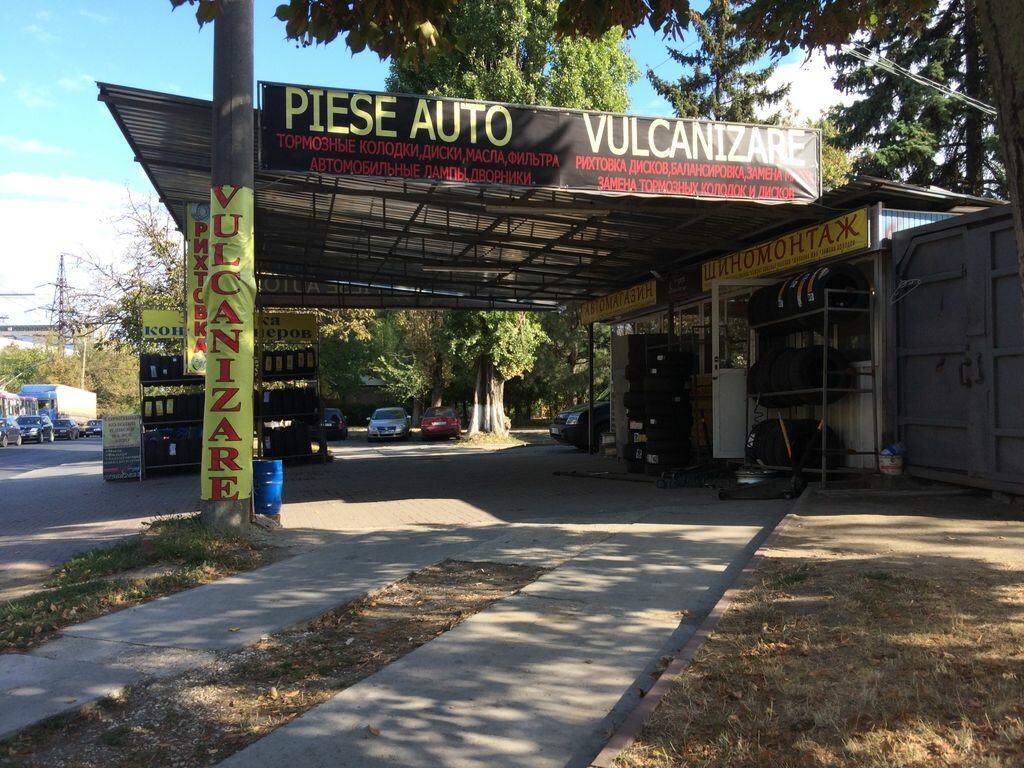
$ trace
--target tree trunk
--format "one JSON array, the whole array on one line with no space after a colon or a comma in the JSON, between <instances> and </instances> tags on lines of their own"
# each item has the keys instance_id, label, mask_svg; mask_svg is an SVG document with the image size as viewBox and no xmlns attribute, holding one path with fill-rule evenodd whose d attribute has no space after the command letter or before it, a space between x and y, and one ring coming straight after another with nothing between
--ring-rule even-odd
<instances>
[{"instance_id":1,"label":"tree trunk","mask_svg":"<svg viewBox=\"0 0 1024 768\"><path fill-rule=\"evenodd\" d=\"M1022 305L1024 305L1024 4L1017 0L976 0L979 24L990 64L988 70L992 82L999 118L1000 143L1005 157L1007 184L1014 219L1019 271L1022 282Z\"/></svg>"},{"instance_id":2,"label":"tree trunk","mask_svg":"<svg viewBox=\"0 0 1024 768\"><path fill-rule=\"evenodd\" d=\"M438 407L442 405L442 401L444 389L443 360L440 356L436 356L431 373L431 384L430 407Z\"/></svg>"},{"instance_id":3,"label":"tree trunk","mask_svg":"<svg viewBox=\"0 0 1024 768\"><path fill-rule=\"evenodd\" d=\"M478 361L473 408L469 430L469 436L481 432L491 433L503 437L508 435L503 403L505 381L500 376L489 358L484 357Z\"/></svg>"}]
</instances>

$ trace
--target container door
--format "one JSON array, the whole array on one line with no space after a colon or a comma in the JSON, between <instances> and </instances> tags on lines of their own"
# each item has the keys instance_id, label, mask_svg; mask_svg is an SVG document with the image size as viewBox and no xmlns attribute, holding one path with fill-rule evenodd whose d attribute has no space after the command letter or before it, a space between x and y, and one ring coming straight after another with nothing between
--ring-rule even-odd
<instances>
[{"instance_id":1,"label":"container door","mask_svg":"<svg viewBox=\"0 0 1024 768\"><path fill-rule=\"evenodd\" d=\"M914 474L993 488L1024 489L1024 410L1020 406L1020 383L1024 378L1024 333L1022 329L1021 294L1012 221L1008 216L989 225L973 228L957 226L911 239L899 263L894 298L896 323L899 433L908 450L907 465Z\"/></svg>"}]
</instances>

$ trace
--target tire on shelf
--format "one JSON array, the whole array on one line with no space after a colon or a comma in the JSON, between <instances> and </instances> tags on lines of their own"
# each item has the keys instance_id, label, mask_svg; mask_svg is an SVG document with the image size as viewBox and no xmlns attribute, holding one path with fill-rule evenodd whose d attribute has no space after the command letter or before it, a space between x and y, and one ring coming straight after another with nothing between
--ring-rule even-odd
<instances>
[{"instance_id":1,"label":"tire on shelf","mask_svg":"<svg viewBox=\"0 0 1024 768\"><path fill-rule=\"evenodd\" d=\"M830 307L866 309L868 305L867 291L871 290L869 280L859 269L847 264L834 264L820 267L809 273L809 279L805 282L800 300L805 312L823 308L825 304L826 291L848 291L857 293L832 293Z\"/></svg>"}]
</instances>

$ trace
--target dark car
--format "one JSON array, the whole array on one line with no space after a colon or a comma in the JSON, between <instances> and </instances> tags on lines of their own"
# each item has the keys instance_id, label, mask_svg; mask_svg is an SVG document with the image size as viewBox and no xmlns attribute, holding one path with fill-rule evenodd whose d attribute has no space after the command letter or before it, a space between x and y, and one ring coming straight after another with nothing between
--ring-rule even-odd
<instances>
[{"instance_id":1,"label":"dark car","mask_svg":"<svg viewBox=\"0 0 1024 768\"><path fill-rule=\"evenodd\" d=\"M348 431L347 420L345 416L339 409L333 408L325 408L323 414L323 419L322 423L326 439L347 439L348 435Z\"/></svg>"},{"instance_id":2,"label":"dark car","mask_svg":"<svg viewBox=\"0 0 1024 768\"><path fill-rule=\"evenodd\" d=\"M22 441L22 437L20 428L14 416L4 416L0 418L0 447L6 447L12 444L20 447Z\"/></svg>"},{"instance_id":3,"label":"dark car","mask_svg":"<svg viewBox=\"0 0 1024 768\"><path fill-rule=\"evenodd\" d=\"M91 436L102 436L103 430L103 423L101 419L90 419L86 424L84 430L84 436L88 437Z\"/></svg>"},{"instance_id":4,"label":"dark car","mask_svg":"<svg viewBox=\"0 0 1024 768\"><path fill-rule=\"evenodd\" d=\"M589 405L585 404L561 411L549 425L549 433L552 438L561 443L573 446L581 450L587 450L588 441ZM608 401L594 402L594 418L593 445L595 449L600 443L600 432L609 430L610 418L610 406Z\"/></svg>"},{"instance_id":5,"label":"dark car","mask_svg":"<svg viewBox=\"0 0 1024 768\"><path fill-rule=\"evenodd\" d=\"M53 429L55 439L77 440L80 436L80 430L79 425L74 420L59 418L53 421Z\"/></svg>"},{"instance_id":6,"label":"dark car","mask_svg":"<svg viewBox=\"0 0 1024 768\"><path fill-rule=\"evenodd\" d=\"M459 437L461 433L461 420L454 408L445 406L429 407L421 418L420 429L422 439Z\"/></svg>"},{"instance_id":7,"label":"dark car","mask_svg":"<svg viewBox=\"0 0 1024 768\"><path fill-rule=\"evenodd\" d=\"M17 422L20 429L23 441L28 442L48 442L53 443L55 439L54 427L49 417L44 414L38 415L22 415L17 417Z\"/></svg>"}]
</instances>

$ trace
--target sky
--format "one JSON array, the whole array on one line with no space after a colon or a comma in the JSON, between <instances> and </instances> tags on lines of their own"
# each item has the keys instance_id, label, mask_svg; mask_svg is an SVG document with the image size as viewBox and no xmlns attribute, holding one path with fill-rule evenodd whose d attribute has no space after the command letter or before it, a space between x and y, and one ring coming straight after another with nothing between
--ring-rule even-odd
<instances>
[{"instance_id":1,"label":"sky","mask_svg":"<svg viewBox=\"0 0 1024 768\"><path fill-rule=\"evenodd\" d=\"M4 1L0 5L0 266L0 325L47 324L61 253L73 289L88 291L91 277L76 261L84 256L110 263L123 256L126 244L117 231L116 218L124 211L128 195L144 197L153 191L106 107L97 100L97 81L207 99L212 97L212 26L199 29L192 9L187 5L172 11L169 0L58 0L46 4ZM381 91L389 67L371 52L353 56L342 41L304 49L284 38L284 25L272 16L280 0L255 0L255 80ZM780 65L774 80L794 83L791 100L802 116L815 117L837 98L823 62L795 55ZM692 37L668 43L645 27L627 44L642 75L650 67L663 79L674 80L681 74L665 47L693 48ZM669 105L643 77L630 90L632 115L671 116Z\"/></svg>"}]
</instances>

